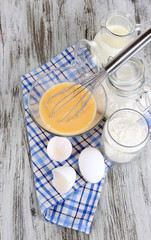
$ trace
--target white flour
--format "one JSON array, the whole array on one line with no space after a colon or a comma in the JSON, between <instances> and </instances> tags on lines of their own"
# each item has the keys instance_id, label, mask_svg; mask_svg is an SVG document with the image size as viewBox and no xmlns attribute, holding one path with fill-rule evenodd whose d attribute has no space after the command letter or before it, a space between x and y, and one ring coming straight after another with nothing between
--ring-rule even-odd
<instances>
[{"instance_id":1,"label":"white flour","mask_svg":"<svg viewBox=\"0 0 151 240\"><path fill-rule=\"evenodd\" d=\"M115 141L125 146L135 146L141 143L145 138L145 133L141 125L135 121L131 119L127 118L123 118L119 117L121 118L116 118L112 120L111 121L109 125L109 130L111 135Z\"/></svg>"},{"instance_id":2,"label":"white flour","mask_svg":"<svg viewBox=\"0 0 151 240\"><path fill-rule=\"evenodd\" d=\"M109 131L113 139L110 137L107 129L107 125L105 124L104 132L104 136L105 138L103 144L103 150L107 158L112 161L117 162L128 162L134 158L135 158L141 149L145 146L146 142L147 141L143 142L143 140L145 140L146 135L144 130L142 126L139 123L132 119L124 117L119 117L110 121L109 127ZM114 139L115 141L112 140Z\"/></svg>"}]
</instances>

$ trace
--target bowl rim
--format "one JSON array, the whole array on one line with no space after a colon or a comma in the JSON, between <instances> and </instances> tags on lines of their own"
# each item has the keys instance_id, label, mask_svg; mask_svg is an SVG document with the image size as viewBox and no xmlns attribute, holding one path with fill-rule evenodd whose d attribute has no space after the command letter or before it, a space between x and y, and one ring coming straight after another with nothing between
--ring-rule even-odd
<instances>
[{"instance_id":1,"label":"bowl rim","mask_svg":"<svg viewBox=\"0 0 151 240\"><path fill-rule=\"evenodd\" d=\"M38 122L34 117L31 111L30 104L30 100L31 92L34 87L39 80L41 78L45 75L53 71L63 69L69 68L73 69L73 68L84 72L87 73L89 73L85 71L79 67L66 66L64 67L55 68L45 72L45 73L39 76L32 85L30 90L28 94L27 101L27 105L29 112L30 115L32 119L38 126L39 127L41 128L48 133L55 136L66 137L76 137L80 136L89 132L98 126L103 120L105 116L106 110L107 112L107 107L108 103L107 94L103 85L102 84L98 85L101 86L105 95L105 109L100 120L92 127L89 129L81 133L80 132L76 134L63 134L55 133L51 131L50 131L39 124Z\"/></svg>"}]
</instances>

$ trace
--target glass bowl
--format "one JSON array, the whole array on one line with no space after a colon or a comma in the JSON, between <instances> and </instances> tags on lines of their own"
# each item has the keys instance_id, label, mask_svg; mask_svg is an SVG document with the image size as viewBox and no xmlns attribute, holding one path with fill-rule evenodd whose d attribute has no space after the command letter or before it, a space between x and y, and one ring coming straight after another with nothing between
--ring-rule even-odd
<instances>
[{"instance_id":1,"label":"glass bowl","mask_svg":"<svg viewBox=\"0 0 151 240\"><path fill-rule=\"evenodd\" d=\"M79 83L87 78L91 74L93 74L93 72L87 73L89 72L86 72L80 68L70 67L63 67L61 68L57 68L53 70L47 72L38 78L33 84L29 94L28 101L28 106L30 114L32 118L35 122L38 125L49 133L58 136L68 136L66 137L78 136L89 131L94 128L103 120L107 107L107 98L106 93L102 85L100 85L101 90L102 94L102 98L101 102L103 111L99 113L97 110L94 120L83 130L73 133L58 133L54 130L49 128L42 119L40 113L40 102L42 97L45 93L46 91L52 87L57 84L66 82L75 83Z\"/></svg>"}]
</instances>

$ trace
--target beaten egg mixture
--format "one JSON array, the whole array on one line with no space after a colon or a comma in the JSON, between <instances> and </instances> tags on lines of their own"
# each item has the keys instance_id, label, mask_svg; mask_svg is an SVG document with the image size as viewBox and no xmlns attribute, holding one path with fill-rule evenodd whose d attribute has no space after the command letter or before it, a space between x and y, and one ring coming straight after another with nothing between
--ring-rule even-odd
<instances>
[{"instance_id":1,"label":"beaten egg mixture","mask_svg":"<svg viewBox=\"0 0 151 240\"><path fill-rule=\"evenodd\" d=\"M96 114L96 105L95 100L93 96L91 96L89 100L85 106L80 113L73 117L76 113L81 107L90 95L90 92L87 93L81 101L82 96L88 91L88 90L83 87L80 85L75 85L72 83L61 83L54 86L47 90L45 94L42 97L40 104L40 114L43 121L47 126L48 128L56 133L62 134L75 134L80 132L87 128L94 119ZM60 91L66 88L70 88L72 85L72 88L59 94L52 98L51 97L58 93ZM74 108L74 109L63 121L63 118ZM66 104L57 111L58 108L65 103L66 102L68 103ZM67 100L71 99L69 102Z\"/></svg>"}]
</instances>

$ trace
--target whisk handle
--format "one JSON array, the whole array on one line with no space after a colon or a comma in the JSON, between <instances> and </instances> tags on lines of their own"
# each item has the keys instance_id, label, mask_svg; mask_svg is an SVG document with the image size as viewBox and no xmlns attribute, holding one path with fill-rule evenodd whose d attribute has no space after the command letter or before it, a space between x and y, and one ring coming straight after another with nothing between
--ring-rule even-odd
<instances>
[{"instance_id":1,"label":"whisk handle","mask_svg":"<svg viewBox=\"0 0 151 240\"><path fill-rule=\"evenodd\" d=\"M130 58L140 50L147 44L151 41L151 25L145 32L141 34L133 41L116 55L111 61L104 66L104 68L109 75L113 73L114 72Z\"/></svg>"}]
</instances>

